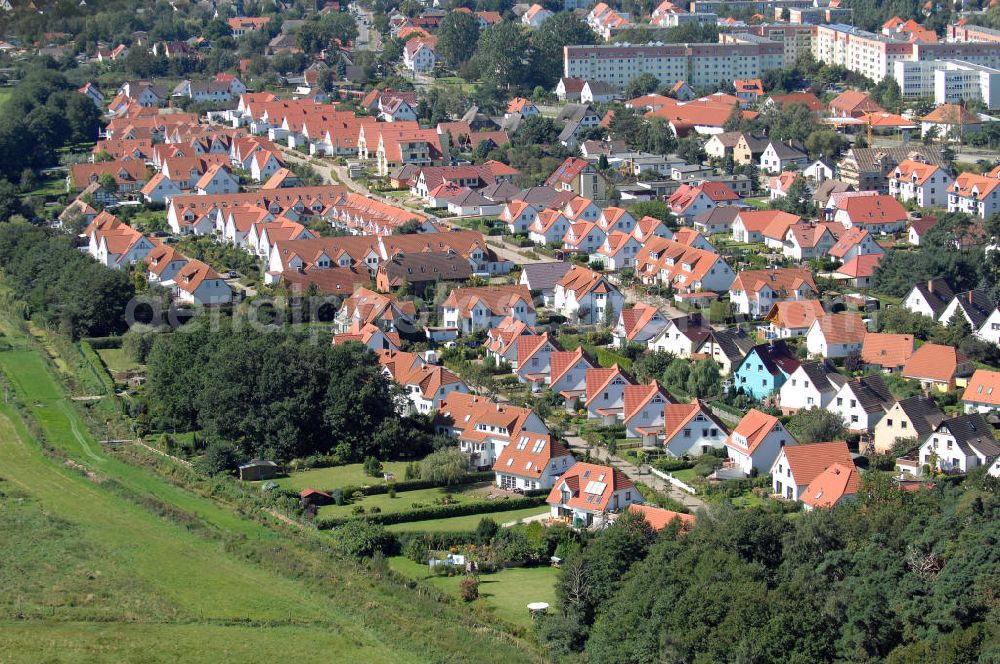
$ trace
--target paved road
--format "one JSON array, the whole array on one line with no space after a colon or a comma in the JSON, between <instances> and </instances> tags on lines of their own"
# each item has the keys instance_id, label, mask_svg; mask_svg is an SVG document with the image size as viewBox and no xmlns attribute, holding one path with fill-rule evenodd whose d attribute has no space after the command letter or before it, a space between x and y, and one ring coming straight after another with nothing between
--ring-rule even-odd
<instances>
[{"instance_id":1,"label":"paved road","mask_svg":"<svg viewBox=\"0 0 1000 664\"><path fill-rule=\"evenodd\" d=\"M598 455L631 479L636 482L641 482L677 500L693 511L707 507L703 501L688 493L680 490L664 480L650 473L642 473L639 468L619 457L610 455L606 449L592 450L584 439L577 436L567 436L566 439L571 449L580 459L587 450L591 450L592 458Z\"/></svg>"}]
</instances>

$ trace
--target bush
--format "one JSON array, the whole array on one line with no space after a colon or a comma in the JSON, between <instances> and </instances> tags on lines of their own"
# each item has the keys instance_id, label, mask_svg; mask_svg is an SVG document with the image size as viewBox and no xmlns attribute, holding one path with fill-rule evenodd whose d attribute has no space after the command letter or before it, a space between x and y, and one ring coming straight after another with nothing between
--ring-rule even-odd
<instances>
[{"instance_id":1,"label":"bush","mask_svg":"<svg viewBox=\"0 0 1000 664\"><path fill-rule=\"evenodd\" d=\"M333 545L343 553L356 557L370 557L377 552L386 555L391 555L394 551L396 542L392 535L386 531L382 525L368 521L359 519L348 522L336 528L332 534Z\"/></svg>"},{"instance_id":2,"label":"bush","mask_svg":"<svg viewBox=\"0 0 1000 664\"><path fill-rule=\"evenodd\" d=\"M365 457L363 464L363 469L366 475L373 477L381 477L383 474L383 464L374 456Z\"/></svg>"},{"instance_id":3,"label":"bush","mask_svg":"<svg viewBox=\"0 0 1000 664\"><path fill-rule=\"evenodd\" d=\"M198 466L201 471L209 475L215 475L235 469L238 464L238 454L233 444L226 441L213 441L207 446L203 455L198 462Z\"/></svg>"},{"instance_id":4,"label":"bush","mask_svg":"<svg viewBox=\"0 0 1000 664\"><path fill-rule=\"evenodd\" d=\"M394 513L379 514L369 517L369 521L386 525L438 519L521 509L539 506L545 503L545 496L527 496L515 498L508 498L487 502L475 502L445 505L425 506L416 502L413 510ZM352 519L348 518L330 518L317 521L317 528L322 529L335 528Z\"/></svg>"},{"instance_id":5,"label":"bush","mask_svg":"<svg viewBox=\"0 0 1000 664\"><path fill-rule=\"evenodd\" d=\"M424 542L416 538L407 541L403 548L403 555L408 559L419 564L427 564L429 558L428 547Z\"/></svg>"},{"instance_id":6,"label":"bush","mask_svg":"<svg viewBox=\"0 0 1000 664\"><path fill-rule=\"evenodd\" d=\"M499 530L499 524L493 519L489 517L483 517L477 526L476 531L476 536L475 540L477 544L489 544L494 538Z\"/></svg>"},{"instance_id":7,"label":"bush","mask_svg":"<svg viewBox=\"0 0 1000 664\"><path fill-rule=\"evenodd\" d=\"M478 591L479 583L478 579L471 577L467 577L460 582L459 593L462 599L467 602L471 602L478 598Z\"/></svg>"}]
</instances>

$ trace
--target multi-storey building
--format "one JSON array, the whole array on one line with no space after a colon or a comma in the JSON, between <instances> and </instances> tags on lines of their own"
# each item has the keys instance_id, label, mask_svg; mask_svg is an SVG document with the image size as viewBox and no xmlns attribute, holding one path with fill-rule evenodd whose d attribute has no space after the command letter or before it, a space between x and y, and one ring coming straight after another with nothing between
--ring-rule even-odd
<instances>
[{"instance_id":1,"label":"multi-storey building","mask_svg":"<svg viewBox=\"0 0 1000 664\"><path fill-rule=\"evenodd\" d=\"M813 54L816 60L828 64L841 66L879 82L894 70L894 63L898 60L908 60L913 58L915 45L907 41L866 31L845 24L817 25L813 48Z\"/></svg>"},{"instance_id":2,"label":"multi-storey building","mask_svg":"<svg viewBox=\"0 0 1000 664\"><path fill-rule=\"evenodd\" d=\"M762 39L757 43L724 44L720 43L573 46L564 46L564 76L609 83L622 87L640 74L651 73L664 85L671 86L680 81L685 81L694 88L707 87L736 79L759 78L766 70L783 68L785 60L783 44Z\"/></svg>"}]
</instances>

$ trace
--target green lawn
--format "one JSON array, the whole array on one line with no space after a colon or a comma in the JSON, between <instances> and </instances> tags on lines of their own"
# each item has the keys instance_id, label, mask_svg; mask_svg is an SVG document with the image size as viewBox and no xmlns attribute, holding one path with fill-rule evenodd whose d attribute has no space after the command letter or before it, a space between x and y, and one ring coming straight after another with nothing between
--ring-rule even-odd
<instances>
[{"instance_id":1,"label":"green lawn","mask_svg":"<svg viewBox=\"0 0 1000 664\"><path fill-rule=\"evenodd\" d=\"M313 469L294 473L285 478L277 480L278 485L299 491L306 488L312 488L323 491L350 486L367 486L385 483L382 477L375 478L365 474L362 464L350 464L339 466ZM398 482L403 480L407 462L383 462L384 472L395 473Z\"/></svg>"},{"instance_id":2,"label":"green lawn","mask_svg":"<svg viewBox=\"0 0 1000 664\"><path fill-rule=\"evenodd\" d=\"M690 485L698 477L692 467L687 469L684 469L670 472L677 479Z\"/></svg>"},{"instance_id":3,"label":"green lawn","mask_svg":"<svg viewBox=\"0 0 1000 664\"><path fill-rule=\"evenodd\" d=\"M121 349L108 348L110 349L101 349L96 351L110 372L115 373L132 371L138 369L143 366L133 360Z\"/></svg>"},{"instance_id":4,"label":"green lawn","mask_svg":"<svg viewBox=\"0 0 1000 664\"><path fill-rule=\"evenodd\" d=\"M757 198L749 198L743 199L743 202L748 204L756 208L761 209L765 209L770 207L770 201L769 197L759 197Z\"/></svg>"},{"instance_id":5,"label":"green lawn","mask_svg":"<svg viewBox=\"0 0 1000 664\"><path fill-rule=\"evenodd\" d=\"M397 513L423 507L433 507L436 501L450 495L454 505L487 500L483 490L491 485L487 482L449 487L441 487L396 493L396 497L390 497L388 493L368 496L350 505L333 505L321 507L318 514L319 518L342 518L352 516L355 506L363 506L367 514L376 507L384 514Z\"/></svg>"},{"instance_id":6,"label":"green lawn","mask_svg":"<svg viewBox=\"0 0 1000 664\"><path fill-rule=\"evenodd\" d=\"M132 465L109 453L96 441L38 353L31 351L0 352L0 365L23 409L0 404L0 457L4 482L0 492L13 497L17 511L0 504L1 530L19 534L0 545L0 583L6 592L0 602L0 649L4 662L62 661L67 662L128 661L164 662L305 659L321 647L332 661L400 662L481 661L490 653L506 661L528 661L528 655L515 644L490 638L460 621L460 612L380 582L348 565L338 565L319 548L291 546L287 535L238 514L231 508L171 483L142 466ZM56 458L45 457L21 417L32 419ZM94 479L64 462L67 458L94 474Z\"/></svg>"},{"instance_id":7,"label":"green lawn","mask_svg":"<svg viewBox=\"0 0 1000 664\"><path fill-rule=\"evenodd\" d=\"M531 619L526 607L530 602L547 602L553 608L555 604L555 585L558 575L558 569L547 566L527 568L510 568L491 574L480 575L479 598L476 602L491 607L498 617L515 624L530 626ZM411 578L428 583L438 589L457 597L459 585L464 576L438 576L429 574L428 568L403 557L391 557L389 563L392 569Z\"/></svg>"},{"instance_id":8,"label":"green lawn","mask_svg":"<svg viewBox=\"0 0 1000 664\"><path fill-rule=\"evenodd\" d=\"M484 514L477 514L439 519L409 522L394 524L386 527L391 532L408 532L423 531L446 532L460 532L473 531L483 517L488 517L501 524L520 520L548 512L548 508L543 506Z\"/></svg>"}]
</instances>

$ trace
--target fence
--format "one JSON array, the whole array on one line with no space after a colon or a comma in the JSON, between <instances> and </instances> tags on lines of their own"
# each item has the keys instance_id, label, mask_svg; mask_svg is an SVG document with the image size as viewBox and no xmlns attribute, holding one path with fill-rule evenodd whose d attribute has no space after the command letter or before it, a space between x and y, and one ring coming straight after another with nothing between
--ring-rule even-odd
<instances>
[{"instance_id":1,"label":"fence","mask_svg":"<svg viewBox=\"0 0 1000 664\"><path fill-rule=\"evenodd\" d=\"M693 495L697 495L697 490L693 487L682 481L676 478L670 473L661 471L655 468L651 467L649 469L652 474L668 482L674 486L684 491Z\"/></svg>"}]
</instances>

